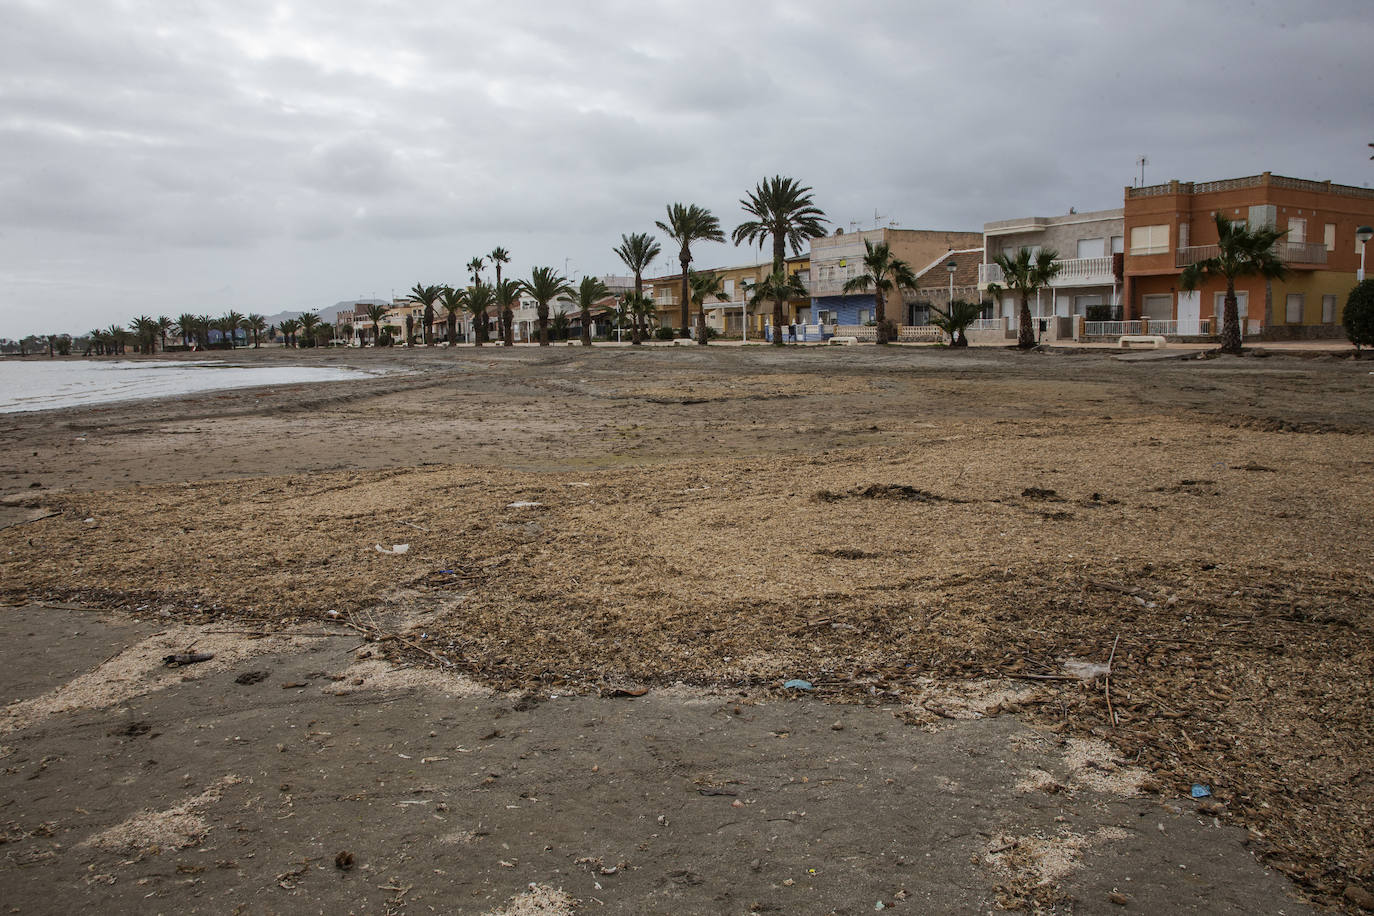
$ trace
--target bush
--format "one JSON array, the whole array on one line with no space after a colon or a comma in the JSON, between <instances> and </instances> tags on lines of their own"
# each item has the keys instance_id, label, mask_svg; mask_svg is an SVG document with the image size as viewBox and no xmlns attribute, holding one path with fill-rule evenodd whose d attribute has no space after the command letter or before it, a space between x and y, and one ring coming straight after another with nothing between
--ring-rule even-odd
<instances>
[{"instance_id":1,"label":"bush","mask_svg":"<svg viewBox=\"0 0 1374 916\"><path fill-rule=\"evenodd\" d=\"M669 326L660 326L654 333L654 339L664 341L673 340L677 336L675 329Z\"/></svg>"},{"instance_id":2,"label":"bush","mask_svg":"<svg viewBox=\"0 0 1374 916\"><path fill-rule=\"evenodd\" d=\"M1354 287L1350 293L1342 314L1342 322L1348 338L1355 345L1357 359L1362 347L1374 346L1374 279L1367 279Z\"/></svg>"},{"instance_id":3,"label":"bush","mask_svg":"<svg viewBox=\"0 0 1374 916\"><path fill-rule=\"evenodd\" d=\"M395 341L389 331L383 331L378 340L376 346L385 347L392 347Z\"/></svg>"}]
</instances>

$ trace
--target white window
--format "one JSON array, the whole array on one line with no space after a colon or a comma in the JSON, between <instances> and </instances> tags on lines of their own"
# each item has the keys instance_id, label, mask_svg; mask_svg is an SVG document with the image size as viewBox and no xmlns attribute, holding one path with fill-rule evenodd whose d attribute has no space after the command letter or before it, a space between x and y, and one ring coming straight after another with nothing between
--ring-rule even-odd
<instances>
[{"instance_id":1,"label":"white window","mask_svg":"<svg viewBox=\"0 0 1374 916\"><path fill-rule=\"evenodd\" d=\"M1146 255L1167 253L1169 249L1169 228L1167 224L1158 225L1133 227L1130 232L1131 238L1130 254L1135 255Z\"/></svg>"},{"instance_id":2,"label":"white window","mask_svg":"<svg viewBox=\"0 0 1374 916\"><path fill-rule=\"evenodd\" d=\"M1288 232L1287 241L1297 244L1305 244L1306 238L1306 218L1290 217L1288 221Z\"/></svg>"},{"instance_id":3,"label":"white window","mask_svg":"<svg viewBox=\"0 0 1374 916\"><path fill-rule=\"evenodd\" d=\"M734 279L726 279L723 284L723 288L724 292L729 300L734 298L735 283Z\"/></svg>"},{"instance_id":4,"label":"white window","mask_svg":"<svg viewBox=\"0 0 1374 916\"><path fill-rule=\"evenodd\" d=\"M1190 225L1185 222L1178 224L1178 232L1177 236L1179 248L1185 248L1189 246L1190 232Z\"/></svg>"},{"instance_id":5,"label":"white window","mask_svg":"<svg viewBox=\"0 0 1374 916\"><path fill-rule=\"evenodd\" d=\"M1327 251L1331 252L1335 250L1336 242L1336 224L1332 223L1326 223L1324 229L1324 241Z\"/></svg>"},{"instance_id":6,"label":"white window","mask_svg":"<svg viewBox=\"0 0 1374 916\"><path fill-rule=\"evenodd\" d=\"M1093 258L1104 257L1106 252L1105 246L1106 238L1095 238L1093 239L1081 239L1077 241L1077 258Z\"/></svg>"},{"instance_id":7,"label":"white window","mask_svg":"<svg viewBox=\"0 0 1374 916\"><path fill-rule=\"evenodd\" d=\"M1103 301L1104 297L1100 295L1083 295L1073 297L1073 314L1078 315L1086 315L1089 308L1104 305Z\"/></svg>"},{"instance_id":8,"label":"white window","mask_svg":"<svg viewBox=\"0 0 1374 916\"><path fill-rule=\"evenodd\" d=\"M1321 319L1324 324L1329 324L1334 323L1337 297L1334 295L1323 295L1322 300L1322 315Z\"/></svg>"},{"instance_id":9,"label":"white window","mask_svg":"<svg viewBox=\"0 0 1374 916\"><path fill-rule=\"evenodd\" d=\"M1124 252L1124 236L1111 236L1111 252L1115 254Z\"/></svg>"},{"instance_id":10,"label":"white window","mask_svg":"<svg viewBox=\"0 0 1374 916\"><path fill-rule=\"evenodd\" d=\"M873 310L865 309L859 309L857 313L857 320L859 325L865 325L872 320Z\"/></svg>"},{"instance_id":11,"label":"white window","mask_svg":"<svg viewBox=\"0 0 1374 916\"><path fill-rule=\"evenodd\" d=\"M1304 294L1300 293L1289 293L1286 297L1286 310L1285 321L1290 324L1301 324L1303 316Z\"/></svg>"},{"instance_id":12,"label":"white window","mask_svg":"<svg viewBox=\"0 0 1374 916\"><path fill-rule=\"evenodd\" d=\"M1242 319L1248 316L1248 293L1245 291L1236 291L1238 314ZM1225 292L1217 292L1214 297L1214 313L1219 323L1224 315L1224 308Z\"/></svg>"}]
</instances>

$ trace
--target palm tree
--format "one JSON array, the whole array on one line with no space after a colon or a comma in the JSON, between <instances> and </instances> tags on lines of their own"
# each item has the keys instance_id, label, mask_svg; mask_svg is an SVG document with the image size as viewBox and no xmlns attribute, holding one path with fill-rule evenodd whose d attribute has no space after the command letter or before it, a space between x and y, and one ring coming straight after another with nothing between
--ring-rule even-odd
<instances>
[{"instance_id":1,"label":"palm tree","mask_svg":"<svg viewBox=\"0 0 1374 916\"><path fill-rule=\"evenodd\" d=\"M755 218L739 225L731 232L735 245L757 242L761 249L770 238L773 246L772 273L783 270L788 244L797 255L808 240L825 236L827 219L822 211L813 204L810 187L803 187L794 179L776 175L759 183L754 191L740 201L741 207ZM784 300L774 298L774 328L780 327L784 320ZM782 335L774 333L774 344L783 345Z\"/></svg>"},{"instance_id":2,"label":"palm tree","mask_svg":"<svg viewBox=\"0 0 1374 916\"><path fill-rule=\"evenodd\" d=\"M981 316L982 308L981 303L971 303L961 299L957 299L950 303L948 310L940 310L937 306L931 305L933 314L928 321L950 336L950 346L955 347L967 347L966 329Z\"/></svg>"},{"instance_id":3,"label":"palm tree","mask_svg":"<svg viewBox=\"0 0 1374 916\"><path fill-rule=\"evenodd\" d=\"M622 244L612 250L632 272L634 279L634 289L637 299L643 295L642 280L643 272L661 252L661 248L653 236L647 233L637 233L627 236L622 233ZM639 345L642 339L640 323L637 315L632 332L632 344Z\"/></svg>"},{"instance_id":4,"label":"palm tree","mask_svg":"<svg viewBox=\"0 0 1374 916\"><path fill-rule=\"evenodd\" d=\"M591 308L596 302L606 297L610 294L604 282L599 278L592 276L585 276L581 280L576 293L580 310L581 330L581 342L584 347L592 347L592 341L591 324L592 326Z\"/></svg>"},{"instance_id":5,"label":"palm tree","mask_svg":"<svg viewBox=\"0 0 1374 916\"><path fill-rule=\"evenodd\" d=\"M775 346L785 342L782 330L784 317L780 303L796 298L806 298L807 291L801 280L795 273L789 274L783 266L762 280L752 284L747 288L748 296L744 320L747 321L747 309L769 301L774 302L773 337Z\"/></svg>"},{"instance_id":6,"label":"palm tree","mask_svg":"<svg viewBox=\"0 0 1374 916\"><path fill-rule=\"evenodd\" d=\"M199 325L199 317L191 313L183 313L177 317L174 326L175 333L181 337L184 345L188 347L193 346L197 336Z\"/></svg>"},{"instance_id":7,"label":"palm tree","mask_svg":"<svg viewBox=\"0 0 1374 916\"><path fill-rule=\"evenodd\" d=\"M457 331L457 316L465 310L467 291L450 287L444 287L440 294L440 302L446 313L446 338L450 346L456 345Z\"/></svg>"},{"instance_id":8,"label":"palm tree","mask_svg":"<svg viewBox=\"0 0 1374 916\"><path fill-rule=\"evenodd\" d=\"M312 311L308 311L299 316L300 330L304 336L305 341L307 346L314 347L314 342L315 328L321 323L318 315Z\"/></svg>"},{"instance_id":9,"label":"palm tree","mask_svg":"<svg viewBox=\"0 0 1374 916\"><path fill-rule=\"evenodd\" d=\"M286 347L296 347L296 341L295 336L301 327L301 322L297 319L292 318L284 320L280 323L280 330L284 337L284 343Z\"/></svg>"},{"instance_id":10,"label":"palm tree","mask_svg":"<svg viewBox=\"0 0 1374 916\"><path fill-rule=\"evenodd\" d=\"M535 300L539 326L539 346L548 346L549 302L561 296L573 296L574 291L567 279L550 267L534 267L530 280L521 280L518 287Z\"/></svg>"},{"instance_id":11,"label":"palm tree","mask_svg":"<svg viewBox=\"0 0 1374 916\"><path fill-rule=\"evenodd\" d=\"M443 287L438 285L424 286L417 283L406 297L406 301L416 303L424 306L423 322L423 341L426 346L432 345L433 341L432 327L434 318L434 305L442 293Z\"/></svg>"},{"instance_id":12,"label":"palm tree","mask_svg":"<svg viewBox=\"0 0 1374 916\"><path fill-rule=\"evenodd\" d=\"M1256 275L1269 279L1282 279L1287 273L1287 268L1275 250L1276 243L1287 233L1272 227L1259 227L1251 231L1244 221L1232 221L1217 212L1215 219L1219 238L1217 255L1191 264L1184 268L1179 283L1185 291L1195 290L1207 279L1217 277L1225 279L1225 289L1221 349L1223 353L1238 354L1242 351L1242 339L1235 288L1236 278Z\"/></svg>"},{"instance_id":13,"label":"palm tree","mask_svg":"<svg viewBox=\"0 0 1374 916\"><path fill-rule=\"evenodd\" d=\"M1035 347L1035 333L1029 305L1030 296L1050 283L1063 270L1056 250L1042 249L1034 253L1028 248L1022 246L1014 256L999 254L993 260L1002 270L1005 287L1020 293L1020 306L1018 320L1018 347L1024 349Z\"/></svg>"},{"instance_id":14,"label":"palm tree","mask_svg":"<svg viewBox=\"0 0 1374 916\"><path fill-rule=\"evenodd\" d=\"M551 335L558 340L566 340L568 335L568 330L570 326L570 320L567 312L561 310L552 316L550 323Z\"/></svg>"},{"instance_id":15,"label":"palm tree","mask_svg":"<svg viewBox=\"0 0 1374 916\"><path fill-rule=\"evenodd\" d=\"M481 275L486 258L478 256L470 260L466 266L466 270L471 274L473 280L472 285L476 286L482 282Z\"/></svg>"},{"instance_id":16,"label":"palm tree","mask_svg":"<svg viewBox=\"0 0 1374 916\"><path fill-rule=\"evenodd\" d=\"M690 247L694 241L726 241L718 219L707 210L694 204L685 207L680 202L667 206L667 222L656 220L656 225L680 245L679 258L682 274L680 293L681 297L681 337L689 337L689 269L692 258ZM698 343L705 344L705 329L703 312Z\"/></svg>"},{"instance_id":17,"label":"palm tree","mask_svg":"<svg viewBox=\"0 0 1374 916\"><path fill-rule=\"evenodd\" d=\"M844 295L854 291L866 292L872 287L874 297L878 344L887 344L891 338L893 329L886 317L885 305L887 296L903 289L916 289L916 278L909 264L903 260L892 256L888 242L875 243L865 238L865 252L863 262L866 272L847 281L842 288Z\"/></svg>"},{"instance_id":18,"label":"palm tree","mask_svg":"<svg viewBox=\"0 0 1374 916\"><path fill-rule=\"evenodd\" d=\"M137 339L137 352L147 355L151 355L158 335L158 326L156 320L146 315L141 315L131 321L131 328Z\"/></svg>"},{"instance_id":19,"label":"palm tree","mask_svg":"<svg viewBox=\"0 0 1374 916\"><path fill-rule=\"evenodd\" d=\"M111 352L118 355L125 352L126 345L129 334L124 328L118 325L112 324L105 332L109 337L111 348Z\"/></svg>"},{"instance_id":20,"label":"palm tree","mask_svg":"<svg viewBox=\"0 0 1374 916\"><path fill-rule=\"evenodd\" d=\"M705 272L693 272L689 279L689 300L698 308L698 343L705 346L708 342L708 335L704 311L704 304L707 298L713 296L719 301L728 300L729 296L724 291L722 278L710 270Z\"/></svg>"},{"instance_id":21,"label":"palm tree","mask_svg":"<svg viewBox=\"0 0 1374 916\"><path fill-rule=\"evenodd\" d=\"M172 328L174 323L170 317L163 315L156 319L162 350L165 352L167 347L167 335Z\"/></svg>"},{"instance_id":22,"label":"palm tree","mask_svg":"<svg viewBox=\"0 0 1374 916\"><path fill-rule=\"evenodd\" d=\"M210 346L210 331L214 320L207 314L198 315L198 335L201 342L202 349L208 350Z\"/></svg>"},{"instance_id":23,"label":"palm tree","mask_svg":"<svg viewBox=\"0 0 1374 916\"><path fill-rule=\"evenodd\" d=\"M387 309L385 306L375 303L371 303L366 308L366 315L373 325L374 333L374 338L373 343L375 347L378 344L380 339L380 321L386 317Z\"/></svg>"},{"instance_id":24,"label":"palm tree","mask_svg":"<svg viewBox=\"0 0 1374 916\"><path fill-rule=\"evenodd\" d=\"M237 331L244 329L246 318L243 314L231 310L225 314L226 323L230 328L230 336L231 350L236 344Z\"/></svg>"},{"instance_id":25,"label":"palm tree","mask_svg":"<svg viewBox=\"0 0 1374 916\"><path fill-rule=\"evenodd\" d=\"M244 320L244 327L252 332L253 338L253 346L255 349L260 347L260 335L267 327L265 316L257 313L251 313Z\"/></svg>"},{"instance_id":26,"label":"palm tree","mask_svg":"<svg viewBox=\"0 0 1374 916\"><path fill-rule=\"evenodd\" d=\"M488 339L490 317L488 313L489 308L495 303L494 291L491 286L479 281L467 291L466 302L466 307L472 321L474 342L475 347L481 347Z\"/></svg>"},{"instance_id":27,"label":"palm tree","mask_svg":"<svg viewBox=\"0 0 1374 916\"><path fill-rule=\"evenodd\" d=\"M504 347L514 347L513 318L513 304L517 299L521 287L518 281L507 279L497 281L493 288L501 325Z\"/></svg>"}]
</instances>

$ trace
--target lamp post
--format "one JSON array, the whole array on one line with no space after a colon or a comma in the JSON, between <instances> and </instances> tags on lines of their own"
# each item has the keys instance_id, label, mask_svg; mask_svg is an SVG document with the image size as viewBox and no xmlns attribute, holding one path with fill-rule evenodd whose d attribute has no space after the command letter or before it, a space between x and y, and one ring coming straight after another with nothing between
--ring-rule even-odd
<instances>
[{"instance_id":1,"label":"lamp post","mask_svg":"<svg viewBox=\"0 0 1374 916\"><path fill-rule=\"evenodd\" d=\"M1356 231L1356 239L1360 242L1361 248L1361 253L1360 266L1357 276L1357 282L1363 282L1365 278L1365 252L1367 245L1371 238L1374 238L1374 228L1367 226L1361 226Z\"/></svg>"},{"instance_id":2,"label":"lamp post","mask_svg":"<svg viewBox=\"0 0 1374 916\"><path fill-rule=\"evenodd\" d=\"M952 318L953 288L953 282L955 273L957 269L957 264L955 260L951 258L945 265L948 273L949 280L947 306L947 315ZM951 345L955 340L951 332Z\"/></svg>"}]
</instances>

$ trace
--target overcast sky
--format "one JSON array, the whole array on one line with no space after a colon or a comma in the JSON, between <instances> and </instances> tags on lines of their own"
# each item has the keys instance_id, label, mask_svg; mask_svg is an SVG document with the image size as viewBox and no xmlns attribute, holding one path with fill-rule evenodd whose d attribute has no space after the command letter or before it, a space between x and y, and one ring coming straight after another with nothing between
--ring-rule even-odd
<instances>
[{"instance_id":1,"label":"overcast sky","mask_svg":"<svg viewBox=\"0 0 1374 916\"><path fill-rule=\"evenodd\" d=\"M1119 206L1144 153L1147 183L1275 173L1361 185L1374 181L1374 7L1368 2L890 2L579 0L575 2L353 2L0 0L0 336L85 330L147 314L262 312L324 307L345 298L399 294L417 282L459 284L467 261L500 245L512 251L515 276L543 263L578 275L619 271L612 250L622 232L649 231L672 200L707 206L730 228L742 219L738 201L761 178L778 172L804 181L836 225L897 221L903 228L979 229L987 220ZM755 255L716 244L698 249L700 267L741 263Z\"/></svg>"}]
</instances>

